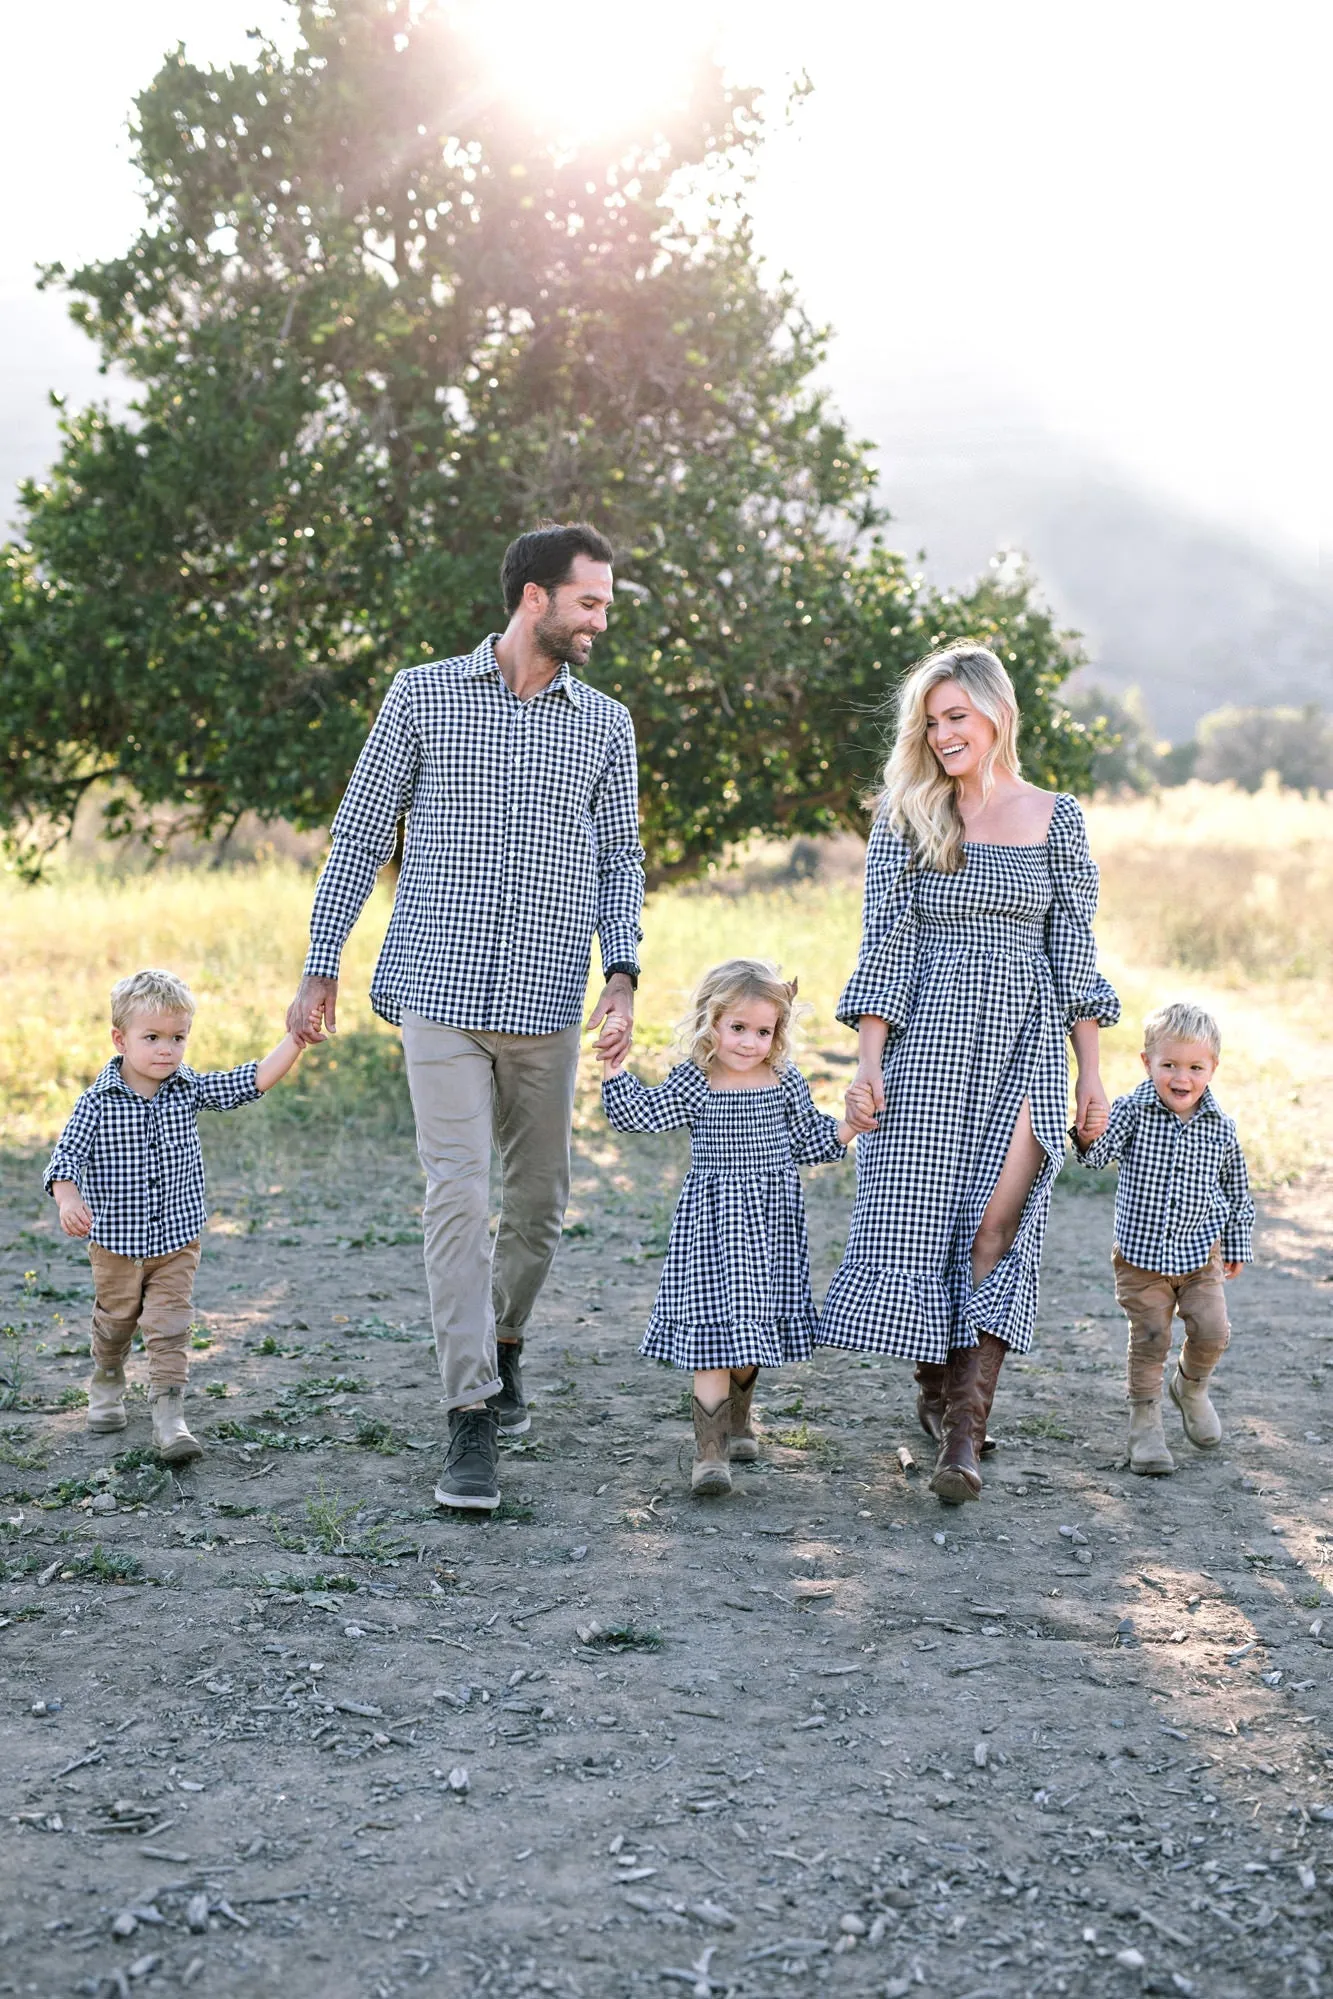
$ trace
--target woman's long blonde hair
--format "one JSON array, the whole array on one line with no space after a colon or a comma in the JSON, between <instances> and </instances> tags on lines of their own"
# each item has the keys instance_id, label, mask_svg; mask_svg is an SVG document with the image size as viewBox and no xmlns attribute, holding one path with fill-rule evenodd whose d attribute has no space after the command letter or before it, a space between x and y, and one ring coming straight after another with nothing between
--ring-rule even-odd
<instances>
[{"instance_id":1,"label":"woman's long blonde hair","mask_svg":"<svg viewBox=\"0 0 1333 1999\"><path fill-rule=\"evenodd\" d=\"M965 831L957 800L957 785L940 764L927 736L925 704L930 693L945 680L957 680L978 710L994 725L996 737L980 768L983 797L989 795L997 768L1017 778L1021 773L1017 748L1018 708L1013 683L997 655L985 646L962 642L931 654L914 667L897 692L897 736L884 773L878 809L911 848L915 867L945 873L959 872L964 864Z\"/></svg>"},{"instance_id":2,"label":"woman's long blonde hair","mask_svg":"<svg viewBox=\"0 0 1333 1999\"><path fill-rule=\"evenodd\" d=\"M717 1020L731 1007L748 999L771 1003L777 1014L768 1064L779 1075L791 1061L792 1030L798 982L784 982L774 964L764 961L737 958L718 965L706 972L692 995L689 1012L678 1028L679 1043L690 1060L706 1073L718 1050Z\"/></svg>"}]
</instances>

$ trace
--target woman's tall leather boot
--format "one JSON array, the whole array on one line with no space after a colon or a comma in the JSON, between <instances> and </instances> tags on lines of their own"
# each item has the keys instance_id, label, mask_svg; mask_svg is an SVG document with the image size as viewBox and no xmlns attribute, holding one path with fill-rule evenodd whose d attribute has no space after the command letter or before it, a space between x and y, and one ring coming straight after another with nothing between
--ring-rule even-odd
<instances>
[{"instance_id":1,"label":"woman's tall leather boot","mask_svg":"<svg viewBox=\"0 0 1333 1999\"><path fill-rule=\"evenodd\" d=\"M922 1361L917 1363L914 1374L917 1390L916 1411L921 1428L939 1445L942 1440L947 1365ZM987 1434L981 1446L981 1456L989 1455L997 1448L995 1439Z\"/></svg>"},{"instance_id":2,"label":"woman's tall leather boot","mask_svg":"<svg viewBox=\"0 0 1333 1999\"><path fill-rule=\"evenodd\" d=\"M979 1498L983 1486L980 1459L986 1436L986 1425L1007 1347L996 1336L983 1332L976 1347L955 1349L949 1360L946 1379L942 1447L930 1485L944 1504L956 1505Z\"/></svg>"}]
</instances>

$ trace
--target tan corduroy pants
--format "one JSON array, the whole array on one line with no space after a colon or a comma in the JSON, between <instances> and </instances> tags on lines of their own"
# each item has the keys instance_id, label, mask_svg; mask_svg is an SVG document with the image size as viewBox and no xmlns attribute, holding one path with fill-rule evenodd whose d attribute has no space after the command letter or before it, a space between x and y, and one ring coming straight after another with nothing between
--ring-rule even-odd
<instances>
[{"instance_id":1,"label":"tan corduroy pants","mask_svg":"<svg viewBox=\"0 0 1333 1999\"><path fill-rule=\"evenodd\" d=\"M570 1133L580 1037L578 1024L556 1034L526 1036L457 1029L408 1013L403 1021L403 1042L420 1158L427 1182L423 1217L425 1261L437 1356L447 1409L481 1401L500 1390L495 1339L520 1341L559 1244L570 1183ZM489 1169L493 1143L501 1161L501 1207L493 1250L489 1225Z\"/></svg>"},{"instance_id":2,"label":"tan corduroy pants","mask_svg":"<svg viewBox=\"0 0 1333 1999\"><path fill-rule=\"evenodd\" d=\"M1173 1317L1178 1310L1186 1331L1179 1363L1188 1377L1197 1378L1213 1369L1230 1338L1220 1245L1215 1243L1206 1265L1180 1276L1147 1271L1127 1262L1116 1250L1113 1256L1116 1296L1129 1321L1128 1356L1128 1399L1132 1402L1154 1400L1161 1396L1164 1368L1170 1351Z\"/></svg>"},{"instance_id":3,"label":"tan corduroy pants","mask_svg":"<svg viewBox=\"0 0 1333 1999\"><path fill-rule=\"evenodd\" d=\"M183 1387L187 1382L193 1283L200 1259L200 1243L197 1239L164 1256L135 1259L115 1253L93 1242L88 1246L95 1287L92 1321L92 1353L96 1366L106 1369L122 1364L137 1328L142 1334L147 1351L150 1388Z\"/></svg>"}]
</instances>

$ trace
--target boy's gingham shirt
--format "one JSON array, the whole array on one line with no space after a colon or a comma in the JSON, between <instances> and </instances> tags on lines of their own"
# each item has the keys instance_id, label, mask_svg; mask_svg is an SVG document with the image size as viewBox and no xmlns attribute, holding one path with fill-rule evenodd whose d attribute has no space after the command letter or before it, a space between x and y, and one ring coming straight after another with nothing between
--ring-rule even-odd
<instances>
[{"instance_id":1,"label":"boy's gingham shirt","mask_svg":"<svg viewBox=\"0 0 1333 1999\"><path fill-rule=\"evenodd\" d=\"M47 1166L44 1185L48 1194L55 1180L73 1181L92 1214L91 1240L114 1253L133 1258L161 1257L199 1237L206 1221L204 1170L196 1120L200 1110L226 1111L261 1098L253 1060L229 1071L197 1072L183 1063L148 1099L140 1096L123 1081L119 1056L107 1064L92 1087L81 1095Z\"/></svg>"},{"instance_id":2,"label":"boy's gingham shirt","mask_svg":"<svg viewBox=\"0 0 1333 1999\"><path fill-rule=\"evenodd\" d=\"M1217 1241L1224 1261L1247 1262L1253 1259L1252 1234L1255 1210L1235 1126L1206 1089L1192 1115L1184 1121L1161 1101L1150 1079L1114 1102L1106 1132L1078 1157L1084 1166L1095 1169L1120 1161L1115 1210L1116 1245L1122 1257L1137 1268L1179 1276L1203 1267Z\"/></svg>"},{"instance_id":3,"label":"boy's gingham shirt","mask_svg":"<svg viewBox=\"0 0 1333 1999\"><path fill-rule=\"evenodd\" d=\"M407 815L405 851L394 908L370 989L374 1010L396 1024L407 1012L463 1029L532 1035L559 1032L581 1019L593 930L599 933L603 967L636 969L645 878L638 826L636 750L628 709L572 676L566 664L543 692L521 702L504 683L489 635L473 653L404 670L393 681L332 824L333 844L315 895L306 974L337 978L343 946L393 849L398 819Z\"/></svg>"}]
</instances>

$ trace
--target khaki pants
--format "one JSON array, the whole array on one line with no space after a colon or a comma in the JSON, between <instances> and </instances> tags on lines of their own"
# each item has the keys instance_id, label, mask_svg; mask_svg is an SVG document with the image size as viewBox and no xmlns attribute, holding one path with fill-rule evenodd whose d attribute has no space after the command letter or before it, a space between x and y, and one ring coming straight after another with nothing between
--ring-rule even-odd
<instances>
[{"instance_id":1,"label":"khaki pants","mask_svg":"<svg viewBox=\"0 0 1333 1999\"><path fill-rule=\"evenodd\" d=\"M1128 1398L1131 1402L1152 1401L1161 1396L1165 1363L1170 1352L1173 1316L1178 1310L1186 1331L1179 1363L1187 1375L1194 1379L1214 1368L1230 1338L1220 1244L1215 1244L1205 1265L1181 1276L1146 1271L1127 1262L1116 1249L1113 1256L1116 1296L1129 1321L1128 1356Z\"/></svg>"},{"instance_id":2,"label":"khaki pants","mask_svg":"<svg viewBox=\"0 0 1333 1999\"><path fill-rule=\"evenodd\" d=\"M425 1261L438 1363L448 1409L481 1401L500 1390L495 1340L520 1341L558 1246L570 1185L570 1133L580 1037L578 1024L556 1034L526 1036L457 1029L408 1013L403 1022L403 1043L420 1156L427 1183L423 1218ZM499 1154L502 1180L501 1207L493 1251L489 1226L489 1167L493 1140Z\"/></svg>"},{"instance_id":3,"label":"khaki pants","mask_svg":"<svg viewBox=\"0 0 1333 1999\"><path fill-rule=\"evenodd\" d=\"M113 1368L123 1363L136 1329L141 1331L147 1351L150 1389L183 1387L187 1381L193 1281L201 1258L198 1239L164 1256L136 1259L117 1254L93 1242L88 1246L95 1287L92 1321L92 1355L98 1368Z\"/></svg>"}]
</instances>

